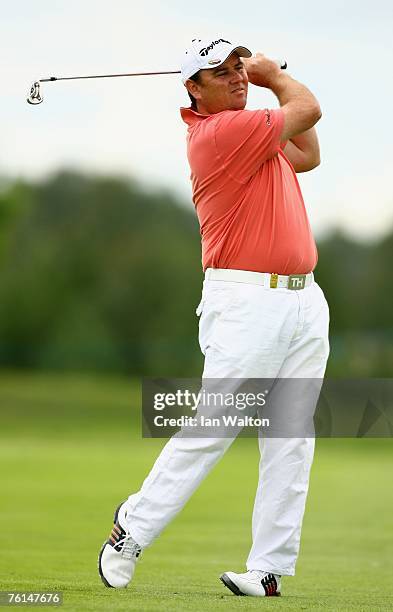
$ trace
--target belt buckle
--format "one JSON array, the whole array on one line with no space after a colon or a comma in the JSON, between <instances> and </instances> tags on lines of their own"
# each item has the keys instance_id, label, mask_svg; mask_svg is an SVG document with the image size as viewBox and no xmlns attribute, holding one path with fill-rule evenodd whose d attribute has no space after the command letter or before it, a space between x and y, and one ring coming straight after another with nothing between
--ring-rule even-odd
<instances>
[{"instance_id":1,"label":"belt buckle","mask_svg":"<svg viewBox=\"0 0 393 612\"><path fill-rule=\"evenodd\" d=\"M288 280L288 289L291 290L300 290L305 288L306 276L308 275L304 274L296 274L292 275L289 275Z\"/></svg>"},{"instance_id":2,"label":"belt buckle","mask_svg":"<svg viewBox=\"0 0 393 612\"><path fill-rule=\"evenodd\" d=\"M278 284L278 274L274 273L273 272L270 276L270 288L277 288Z\"/></svg>"}]
</instances>

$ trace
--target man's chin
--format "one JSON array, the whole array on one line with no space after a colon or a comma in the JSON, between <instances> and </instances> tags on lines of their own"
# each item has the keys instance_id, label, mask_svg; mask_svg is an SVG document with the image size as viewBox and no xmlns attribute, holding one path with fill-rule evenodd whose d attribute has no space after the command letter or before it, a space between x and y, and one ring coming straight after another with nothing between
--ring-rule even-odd
<instances>
[{"instance_id":1,"label":"man's chin","mask_svg":"<svg viewBox=\"0 0 393 612\"><path fill-rule=\"evenodd\" d=\"M242 110L245 108L247 100L245 98L244 100L240 100L232 104L231 110Z\"/></svg>"},{"instance_id":2,"label":"man's chin","mask_svg":"<svg viewBox=\"0 0 393 612\"><path fill-rule=\"evenodd\" d=\"M231 101L232 103L232 110L242 110L245 108L247 101L247 93L243 91L239 91L237 94L235 93Z\"/></svg>"}]
</instances>

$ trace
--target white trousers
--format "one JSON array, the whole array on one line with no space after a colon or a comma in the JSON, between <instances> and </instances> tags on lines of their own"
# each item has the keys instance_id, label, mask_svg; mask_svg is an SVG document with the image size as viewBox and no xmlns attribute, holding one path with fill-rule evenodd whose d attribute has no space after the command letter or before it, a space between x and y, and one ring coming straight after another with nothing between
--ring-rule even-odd
<instances>
[{"instance_id":1,"label":"white trousers","mask_svg":"<svg viewBox=\"0 0 393 612\"><path fill-rule=\"evenodd\" d=\"M299 291L277 288L272 289L251 283L205 280L200 305L196 313L201 314L199 325L199 342L205 358L203 378L239 379L256 378L323 378L329 351L328 335L329 315L328 306L320 287L314 282L308 287ZM277 438L259 437L260 456L259 480L255 499L252 522L252 545L247 561L247 570L258 569L282 575L293 575L299 550L301 528L314 450L314 438ZM143 547L148 546L183 507L197 487L230 446L235 438L191 437L182 435L181 431L166 444L139 491L127 499L127 522L132 537Z\"/></svg>"}]
</instances>

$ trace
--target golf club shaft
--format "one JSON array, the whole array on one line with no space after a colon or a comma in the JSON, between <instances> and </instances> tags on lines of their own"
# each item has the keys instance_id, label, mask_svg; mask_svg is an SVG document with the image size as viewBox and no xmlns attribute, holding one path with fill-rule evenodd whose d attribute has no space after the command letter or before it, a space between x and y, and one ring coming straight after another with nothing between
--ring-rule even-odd
<instances>
[{"instance_id":1,"label":"golf club shaft","mask_svg":"<svg viewBox=\"0 0 393 612\"><path fill-rule=\"evenodd\" d=\"M175 70L173 71L138 72L136 73L123 73L99 75L89 75L66 77L57 77L53 76L35 81L31 87L30 92L27 98L27 102L32 105L42 104L43 98L40 88L41 83L72 80L93 79L140 76L160 75L177 74L181 74L181 70ZM284 71L287 67L287 63L284 61L276 60L276 64Z\"/></svg>"},{"instance_id":2,"label":"golf club shaft","mask_svg":"<svg viewBox=\"0 0 393 612\"><path fill-rule=\"evenodd\" d=\"M115 74L95 75L82 76L62 77L56 77L52 76L48 78L39 79L39 82L50 82L68 80L90 79L107 78L121 77L142 76L159 75L176 74L180 74L181 72L179 69L174 71L168 71L148 72L126 73ZM286 69L287 65L285 61L281 61L277 60L276 62L282 69Z\"/></svg>"},{"instance_id":3,"label":"golf club shaft","mask_svg":"<svg viewBox=\"0 0 393 612\"><path fill-rule=\"evenodd\" d=\"M62 77L54 77L54 76L47 78L39 79L40 82L49 82L67 80L89 79L106 78L122 77L139 76L160 75L171 74L180 74L180 71L161 71L157 72L149 72L127 73L116 74L94 75L84 76Z\"/></svg>"}]
</instances>

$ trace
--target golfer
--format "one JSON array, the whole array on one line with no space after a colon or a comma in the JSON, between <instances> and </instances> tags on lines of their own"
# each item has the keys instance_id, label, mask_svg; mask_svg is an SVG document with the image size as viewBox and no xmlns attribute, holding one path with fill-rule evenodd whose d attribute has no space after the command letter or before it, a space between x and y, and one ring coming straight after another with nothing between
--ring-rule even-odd
<instances>
[{"instance_id":1,"label":"golfer","mask_svg":"<svg viewBox=\"0 0 393 612\"><path fill-rule=\"evenodd\" d=\"M201 303L198 308L200 346L205 357L203 379L239 380L250 379L323 379L329 352L328 333L329 316L327 303L313 276L317 255L296 173L310 171L320 163L318 140L314 126L322 116L318 101L307 88L282 71L275 62L258 53L254 57L246 47L233 44L224 37L213 40L194 39L185 54L181 70L183 81L191 98L191 108L181 108L181 115L188 128L187 142L194 202L201 229L203 266L205 277ZM281 594L281 576L294 576L314 448L314 437L271 437L259 436L261 456L258 484L252 520L252 543L244 572L225 571L220 578L235 595L276 596ZM232 443L234 436L190 437L180 432L166 444L140 489L119 506L115 513L113 530L100 551L99 571L105 586L118 588L126 587L132 579L137 559L184 506L198 486ZM273 109L245 110L249 83L273 91L280 106ZM298 401L290 407L292 419L301 407Z\"/></svg>"}]
</instances>

